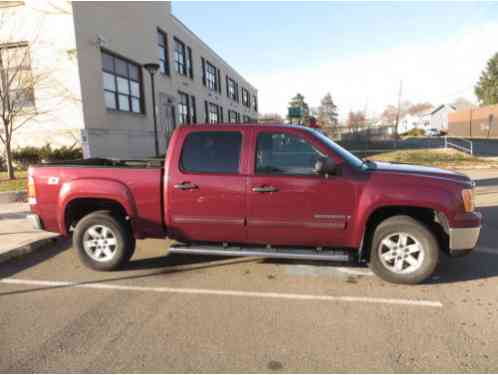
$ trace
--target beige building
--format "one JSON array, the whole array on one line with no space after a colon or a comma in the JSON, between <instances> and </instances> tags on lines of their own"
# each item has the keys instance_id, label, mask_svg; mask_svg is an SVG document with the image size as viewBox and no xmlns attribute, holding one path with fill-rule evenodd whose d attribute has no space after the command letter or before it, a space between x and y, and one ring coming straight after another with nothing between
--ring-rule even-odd
<instances>
[{"instance_id":1,"label":"beige building","mask_svg":"<svg viewBox=\"0 0 498 375\"><path fill-rule=\"evenodd\" d=\"M34 87L32 105L40 115L22 127L15 136L17 145L33 144L39 145L49 142L54 146L81 144L86 157L144 158L154 155L154 129L151 76L142 66L147 63L159 63L159 71L154 75L159 152L164 153L168 136L175 127L187 123L252 122L257 118L257 91L254 87L172 14L170 2L91 2L41 1L19 1L17 7L2 8L1 12L12 12L16 15L7 19L19 21L17 27L27 32L16 41L8 40L9 47L16 43L29 49L33 74L43 71L49 86L57 83L57 88L51 87L49 95L46 87Z\"/></svg>"}]
</instances>

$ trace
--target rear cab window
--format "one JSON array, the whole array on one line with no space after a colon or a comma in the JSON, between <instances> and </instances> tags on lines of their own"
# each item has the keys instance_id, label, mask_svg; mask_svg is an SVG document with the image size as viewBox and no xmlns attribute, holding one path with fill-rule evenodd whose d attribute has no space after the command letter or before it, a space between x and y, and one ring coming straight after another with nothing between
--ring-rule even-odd
<instances>
[{"instance_id":1,"label":"rear cab window","mask_svg":"<svg viewBox=\"0 0 498 375\"><path fill-rule=\"evenodd\" d=\"M182 148L179 165L180 169L183 173L220 174L239 174L241 154L242 138L241 132L237 131L195 131L188 134L185 139Z\"/></svg>"}]
</instances>

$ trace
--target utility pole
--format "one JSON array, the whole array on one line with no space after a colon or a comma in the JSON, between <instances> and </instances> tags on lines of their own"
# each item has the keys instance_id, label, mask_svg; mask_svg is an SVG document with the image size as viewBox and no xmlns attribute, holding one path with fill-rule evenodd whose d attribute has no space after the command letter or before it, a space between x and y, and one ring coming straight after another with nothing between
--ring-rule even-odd
<instances>
[{"instance_id":1,"label":"utility pole","mask_svg":"<svg viewBox=\"0 0 498 375\"><path fill-rule=\"evenodd\" d=\"M398 107L396 116L395 129L395 149L397 149L398 143L398 128L400 116L401 99L402 95L402 80L400 80L399 92L398 97Z\"/></svg>"}]
</instances>

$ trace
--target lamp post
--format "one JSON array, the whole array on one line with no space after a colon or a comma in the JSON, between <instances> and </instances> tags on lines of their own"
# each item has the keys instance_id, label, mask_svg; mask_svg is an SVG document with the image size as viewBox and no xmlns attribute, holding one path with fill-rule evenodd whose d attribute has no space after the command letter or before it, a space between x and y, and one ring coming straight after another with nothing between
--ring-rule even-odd
<instances>
[{"instance_id":1,"label":"lamp post","mask_svg":"<svg viewBox=\"0 0 498 375\"><path fill-rule=\"evenodd\" d=\"M159 64L155 63L147 63L142 66L150 73L152 96L153 114L154 132L155 152L155 156L158 157L159 155L159 146L158 142L157 123L156 106L155 97L155 87L154 76L159 68Z\"/></svg>"}]
</instances>

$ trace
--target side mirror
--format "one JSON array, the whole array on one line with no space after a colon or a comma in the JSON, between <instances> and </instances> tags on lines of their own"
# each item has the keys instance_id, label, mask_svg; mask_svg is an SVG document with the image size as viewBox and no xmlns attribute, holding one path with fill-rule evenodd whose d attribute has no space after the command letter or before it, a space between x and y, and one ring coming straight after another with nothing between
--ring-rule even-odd
<instances>
[{"instance_id":1,"label":"side mirror","mask_svg":"<svg viewBox=\"0 0 498 375\"><path fill-rule=\"evenodd\" d=\"M337 169L337 165L335 161L333 159L326 157L320 159L315 163L314 172L320 175L332 175L336 174Z\"/></svg>"}]
</instances>

